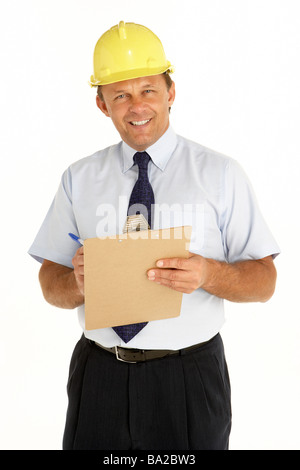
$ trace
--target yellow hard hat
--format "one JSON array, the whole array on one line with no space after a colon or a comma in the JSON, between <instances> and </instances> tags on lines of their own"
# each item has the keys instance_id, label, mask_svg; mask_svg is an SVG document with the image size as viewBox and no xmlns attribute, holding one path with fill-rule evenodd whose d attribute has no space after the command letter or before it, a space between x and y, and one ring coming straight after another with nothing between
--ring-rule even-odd
<instances>
[{"instance_id":1,"label":"yellow hard hat","mask_svg":"<svg viewBox=\"0 0 300 470\"><path fill-rule=\"evenodd\" d=\"M124 23L122 20L118 25L114 26L102 35L95 46L94 55L94 74L90 79L90 85L93 87L117 82L130 79L160 74L165 72L172 73L175 69L166 58L162 44L158 37L150 30L144 26L133 23Z\"/></svg>"}]
</instances>

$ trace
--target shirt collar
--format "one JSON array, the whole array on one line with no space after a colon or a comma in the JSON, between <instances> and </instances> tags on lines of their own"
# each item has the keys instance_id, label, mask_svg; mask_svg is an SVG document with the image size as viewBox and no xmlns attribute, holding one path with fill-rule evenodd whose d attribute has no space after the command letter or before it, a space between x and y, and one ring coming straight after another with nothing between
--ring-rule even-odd
<instances>
[{"instance_id":1,"label":"shirt collar","mask_svg":"<svg viewBox=\"0 0 300 470\"><path fill-rule=\"evenodd\" d=\"M154 164L163 172L177 144L177 137L173 129L169 126L167 130L160 138L160 139L151 146L146 149L147 152L150 156ZM129 146L123 141L122 142L123 171L124 173L133 166L133 156L137 151Z\"/></svg>"}]
</instances>

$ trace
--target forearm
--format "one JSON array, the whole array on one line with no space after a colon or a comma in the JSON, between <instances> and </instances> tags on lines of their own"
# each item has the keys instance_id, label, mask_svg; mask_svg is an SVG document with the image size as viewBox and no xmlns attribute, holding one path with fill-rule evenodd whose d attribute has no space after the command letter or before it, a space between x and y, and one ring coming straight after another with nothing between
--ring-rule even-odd
<instances>
[{"instance_id":1,"label":"forearm","mask_svg":"<svg viewBox=\"0 0 300 470\"><path fill-rule=\"evenodd\" d=\"M218 297L235 302L264 302L270 299L274 292L276 280L276 271L274 266L269 259L253 260L239 262L232 264L206 259L206 272L205 281L201 287L208 292Z\"/></svg>"},{"instance_id":2,"label":"forearm","mask_svg":"<svg viewBox=\"0 0 300 470\"><path fill-rule=\"evenodd\" d=\"M68 309L72 309L84 303L84 297L80 291L77 284L73 269L45 260L39 272L39 278L43 294L48 303L57 307Z\"/></svg>"},{"instance_id":3,"label":"forearm","mask_svg":"<svg viewBox=\"0 0 300 470\"><path fill-rule=\"evenodd\" d=\"M274 292L276 280L276 270L271 256L258 260L251 260L243 261L231 264L214 260L191 254L190 258L175 258L160 260L156 263L159 269L155 268L151 269L148 273L148 279L181 292L190 294L196 289L201 288L213 295L228 300L236 302L263 302L268 300Z\"/></svg>"}]
</instances>

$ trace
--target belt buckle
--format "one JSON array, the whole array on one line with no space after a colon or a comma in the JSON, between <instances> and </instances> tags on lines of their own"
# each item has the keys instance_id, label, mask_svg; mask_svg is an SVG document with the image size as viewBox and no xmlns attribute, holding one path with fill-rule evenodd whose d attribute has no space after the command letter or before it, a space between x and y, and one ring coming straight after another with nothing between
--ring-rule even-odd
<instances>
[{"instance_id":1,"label":"belt buckle","mask_svg":"<svg viewBox=\"0 0 300 470\"><path fill-rule=\"evenodd\" d=\"M120 362L131 363L137 363L137 361L129 361L123 360L123 359L119 357L118 348L118 346L115 346L115 352L117 360L122 361Z\"/></svg>"}]
</instances>

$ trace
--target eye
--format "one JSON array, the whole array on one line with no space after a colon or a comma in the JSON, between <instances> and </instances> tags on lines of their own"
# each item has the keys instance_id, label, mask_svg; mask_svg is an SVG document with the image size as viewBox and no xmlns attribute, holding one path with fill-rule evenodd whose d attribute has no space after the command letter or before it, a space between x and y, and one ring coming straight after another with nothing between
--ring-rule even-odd
<instances>
[{"instance_id":1,"label":"eye","mask_svg":"<svg viewBox=\"0 0 300 470\"><path fill-rule=\"evenodd\" d=\"M119 100L125 98L126 95L125 94L121 94L117 96L116 96L115 100Z\"/></svg>"}]
</instances>

